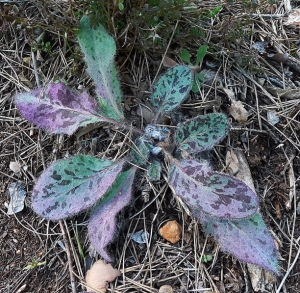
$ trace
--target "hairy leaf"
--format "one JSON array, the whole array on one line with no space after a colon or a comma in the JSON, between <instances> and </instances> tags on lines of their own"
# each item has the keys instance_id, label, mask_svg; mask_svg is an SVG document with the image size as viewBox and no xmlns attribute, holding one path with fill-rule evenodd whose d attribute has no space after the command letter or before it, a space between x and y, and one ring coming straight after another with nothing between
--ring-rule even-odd
<instances>
[{"instance_id":1,"label":"hairy leaf","mask_svg":"<svg viewBox=\"0 0 300 293\"><path fill-rule=\"evenodd\" d=\"M175 193L177 195L184 199L190 206L193 212L199 210L220 218L224 218L235 219L248 217L255 213L258 207L258 201L254 192L242 181L221 173L213 172L207 163L199 163L193 160L186 160L178 161L174 159L169 171L169 182Z\"/></svg>"},{"instance_id":2,"label":"hairy leaf","mask_svg":"<svg viewBox=\"0 0 300 293\"><path fill-rule=\"evenodd\" d=\"M121 105L122 96L119 82L117 76L117 71L114 64L114 57L116 53L116 45L114 39L110 36L102 25L100 25L95 28L91 28L89 20L87 16L84 16L81 20L78 36L78 40L81 48L85 55L85 59L88 66L88 74L92 77L96 84L96 92L99 99L99 102L102 113L107 117L119 121L123 121L124 117Z\"/></svg>"},{"instance_id":3,"label":"hairy leaf","mask_svg":"<svg viewBox=\"0 0 300 293\"><path fill-rule=\"evenodd\" d=\"M107 261L110 262L112 261L112 257L108 255L108 254L105 248L113 239L116 228L116 216L118 212L126 206L129 202L131 198L132 190L132 186L134 179L135 173L138 167L133 167L127 171L121 173L111 188L104 197L101 201L94 209L91 214L90 220L88 226L89 237L92 244L100 255Z\"/></svg>"},{"instance_id":4,"label":"hairy leaf","mask_svg":"<svg viewBox=\"0 0 300 293\"><path fill-rule=\"evenodd\" d=\"M142 138L144 137L138 137L140 138L136 139L135 143L132 147L130 154L134 164L141 165L143 165L148 162L150 154L150 152L153 147L153 146L149 140Z\"/></svg>"},{"instance_id":5,"label":"hairy leaf","mask_svg":"<svg viewBox=\"0 0 300 293\"><path fill-rule=\"evenodd\" d=\"M78 127L85 126L88 124L103 121L97 112L98 108L97 102L93 99L85 92L79 94L74 91L72 91L61 82L57 83L50 83L45 90L41 89L36 89L29 93L20 93L15 96L15 102L24 117L31 122L35 123L40 128L46 129L52 133L62 133L70 135L76 131Z\"/></svg>"},{"instance_id":6,"label":"hairy leaf","mask_svg":"<svg viewBox=\"0 0 300 293\"><path fill-rule=\"evenodd\" d=\"M161 178L161 169L162 171L161 162L158 160L154 159L150 162L152 163L148 165L147 170L148 171L147 174L151 182L152 181L159 181Z\"/></svg>"},{"instance_id":7,"label":"hairy leaf","mask_svg":"<svg viewBox=\"0 0 300 293\"><path fill-rule=\"evenodd\" d=\"M151 105L155 108L156 116L156 121L161 115L170 113L180 106L180 105L187 97L192 87L193 81L193 76L192 72L189 67L183 65L179 65L173 67L169 69L162 75L160 77L154 85L152 93L150 100Z\"/></svg>"},{"instance_id":8,"label":"hairy leaf","mask_svg":"<svg viewBox=\"0 0 300 293\"><path fill-rule=\"evenodd\" d=\"M217 143L225 137L229 128L228 120L224 114L215 113L207 115L200 115L192 119L186 121L182 124L179 125L175 132L175 139L179 144L179 148L191 154L203 151L210 149Z\"/></svg>"},{"instance_id":9,"label":"hairy leaf","mask_svg":"<svg viewBox=\"0 0 300 293\"><path fill-rule=\"evenodd\" d=\"M254 214L249 218L234 220L217 218L198 211L194 213L194 216L199 218L203 225L205 232L211 235L219 242L221 249L232 254L242 261L260 266L268 270L278 273L278 268L276 247L274 241L261 216L258 212Z\"/></svg>"},{"instance_id":10,"label":"hairy leaf","mask_svg":"<svg viewBox=\"0 0 300 293\"><path fill-rule=\"evenodd\" d=\"M77 155L70 159L57 161L50 165L42 174L39 178L34 188L32 195L32 206L36 213L47 219L56 220L65 218L73 215L90 207L98 201L112 185L119 173L121 172L124 161L115 162L82 155Z\"/></svg>"}]
</instances>

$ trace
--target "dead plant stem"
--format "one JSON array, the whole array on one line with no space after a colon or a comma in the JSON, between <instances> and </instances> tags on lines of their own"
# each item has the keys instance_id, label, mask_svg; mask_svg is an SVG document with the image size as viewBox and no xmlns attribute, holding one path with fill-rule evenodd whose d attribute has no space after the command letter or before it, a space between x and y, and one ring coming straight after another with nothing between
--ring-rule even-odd
<instances>
[{"instance_id":1,"label":"dead plant stem","mask_svg":"<svg viewBox=\"0 0 300 293\"><path fill-rule=\"evenodd\" d=\"M77 293L76 287L75 276L74 278L73 268L73 264L71 256L69 244L68 240L66 236L64 225L62 221L63 220L59 220L60 227L62 232L64 243L65 245L68 262L69 271L71 284L72 292L73 293Z\"/></svg>"},{"instance_id":2,"label":"dead plant stem","mask_svg":"<svg viewBox=\"0 0 300 293\"><path fill-rule=\"evenodd\" d=\"M290 267L288 269L285 275L276 291L276 293L280 293L280 291L283 285L284 285L287 278L291 272L297 261L299 257L300 253L300 248L299 246L297 253L297 255L296 255L294 260Z\"/></svg>"}]
</instances>

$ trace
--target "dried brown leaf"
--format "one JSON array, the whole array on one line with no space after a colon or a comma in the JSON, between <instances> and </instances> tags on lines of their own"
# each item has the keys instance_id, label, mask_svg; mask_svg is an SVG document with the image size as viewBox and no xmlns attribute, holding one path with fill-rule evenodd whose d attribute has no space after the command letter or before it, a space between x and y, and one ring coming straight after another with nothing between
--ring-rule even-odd
<instances>
[{"instance_id":1,"label":"dried brown leaf","mask_svg":"<svg viewBox=\"0 0 300 293\"><path fill-rule=\"evenodd\" d=\"M165 56L163 60L163 66L167 67L168 68L173 67L177 65L178 65L178 63L172 59L166 56Z\"/></svg>"},{"instance_id":2,"label":"dried brown leaf","mask_svg":"<svg viewBox=\"0 0 300 293\"><path fill-rule=\"evenodd\" d=\"M234 119L240 123L244 123L247 121L248 117L248 113L246 109L244 107L241 101L237 101L233 100L231 101L231 105L228 109L228 110L230 114Z\"/></svg>"},{"instance_id":3,"label":"dried brown leaf","mask_svg":"<svg viewBox=\"0 0 300 293\"><path fill-rule=\"evenodd\" d=\"M239 170L239 161L234 151L232 149L226 153L226 159L227 173L231 175L235 175Z\"/></svg>"},{"instance_id":4,"label":"dried brown leaf","mask_svg":"<svg viewBox=\"0 0 300 293\"><path fill-rule=\"evenodd\" d=\"M277 87L265 87L266 90L271 94L276 97L283 98L291 100L296 99L300 99L300 90L299 88L293 89L284 89Z\"/></svg>"},{"instance_id":5,"label":"dried brown leaf","mask_svg":"<svg viewBox=\"0 0 300 293\"><path fill-rule=\"evenodd\" d=\"M289 14L287 21L283 24L287 25L300 25L300 9L295 9L293 13Z\"/></svg>"}]
</instances>

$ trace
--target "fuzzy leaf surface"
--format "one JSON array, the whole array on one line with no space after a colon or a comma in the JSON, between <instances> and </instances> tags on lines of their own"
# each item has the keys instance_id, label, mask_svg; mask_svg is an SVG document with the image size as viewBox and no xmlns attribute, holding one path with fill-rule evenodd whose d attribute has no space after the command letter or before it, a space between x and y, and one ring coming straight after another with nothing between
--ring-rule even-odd
<instances>
[{"instance_id":1,"label":"fuzzy leaf surface","mask_svg":"<svg viewBox=\"0 0 300 293\"><path fill-rule=\"evenodd\" d=\"M114 59L116 52L116 45L114 39L110 36L102 25L100 25L95 28L91 28L88 16L83 16L80 22L80 28L78 34L78 40L81 48L85 55L85 60L88 66L88 72L96 84L96 92L101 110L102 114L109 118L119 121L124 119L123 111L121 107L122 95L119 82L117 76L117 71L114 63Z\"/></svg>"},{"instance_id":2,"label":"fuzzy leaf surface","mask_svg":"<svg viewBox=\"0 0 300 293\"><path fill-rule=\"evenodd\" d=\"M260 266L268 270L278 273L277 251L274 241L261 216L258 212L248 218L236 220L224 219L217 218L198 211L194 213L195 217L199 218L203 225L205 232L211 235L219 242L221 249L232 254L240 260Z\"/></svg>"},{"instance_id":3,"label":"fuzzy leaf surface","mask_svg":"<svg viewBox=\"0 0 300 293\"><path fill-rule=\"evenodd\" d=\"M113 261L112 257L108 254L105 248L109 243L113 240L116 228L116 217L117 213L121 211L129 202L131 198L132 192L132 187L134 179L135 173L137 169L136 167L133 167L127 171L121 173L113 185L109 190L105 196L100 202L93 210L91 214L90 219L88 226L88 231L90 240L92 244L97 251L106 261L111 262Z\"/></svg>"},{"instance_id":4,"label":"fuzzy leaf surface","mask_svg":"<svg viewBox=\"0 0 300 293\"><path fill-rule=\"evenodd\" d=\"M213 146L224 138L229 128L228 120L224 114L216 113L206 115L200 115L192 119L188 120L183 123L179 125L175 132L175 139L179 144L179 148L191 154L211 149Z\"/></svg>"},{"instance_id":5,"label":"fuzzy leaf surface","mask_svg":"<svg viewBox=\"0 0 300 293\"><path fill-rule=\"evenodd\" d=\"M85 92L79 94L77 92L70 90L64 83L60 82L58 83L50 83L45 90L41 89L37 89L27 93L20 93L15 96L15 102L24 117L31 122L35 123L40 128L48 130L51 134L57 134L62 133L70 135L74 133L79 127L92 123L103 121L99 115L97 102Z\"/></svg>"},{"instance_id":6,"label":"fuzzy leaf surface","mask_svg":"<svg viewBox=\"0 0 300 293\"><path fill-rule=\"evenodd\" d=\"M153 147L150 141L141 137L140 137L135 140L135 144L133 145L131 150L130 155L132 159L134 164L141 165L143 165L147 163L149 159L150 153L150 152Z\"/></svg>"},{"instance_id":7,"label":"fuzzy leaf surface","mask_svg":"<svg viewBox=\"0 0 300 293\"><path fill-rule=\"evenodd\" d=\"M255 213L258 207L258 201L254 192L242 181L221 173L212 171L207 163L202 163L192 160L186 160L178 161L174 159L169 171L169 183L176 194L185 200L187 204L191 207L193 213L199 210L219 218L238 219L248 217Z\"/></svg>"},{"instance_id":8,"label":"fuzzy leaf surface","mask_svg":"<svg viewBox=\"0 0 300 293\"><path fill-rule=\"evenodd\" d=\"M151 182L152 181L159 181L161 178L161 170L162 172L161 162L159 160L153 159L149 165L147 167L147 174Z\"/></svg>"},{"instance_id":9,"label":"fuzzy leaf surface","mask_svg":"<svg viewBox=\"0 0 300 293\"><path fill-rule=\"evenodd\" d=\"M77 155L72 158L65 160L59 160L50 165L42 174L39 178L34 188L32 195L32 205L35 212L46 219L55 220L62 219L76 214L90 207L98 201L112 185L120 172L125 161L114 162L109 160L98 159L91 156Z\"/></svg>"},{"instance_id":10,"label":"fuzzy leaf surface","mask_svg":"<svg viewBox=\"0 0 300 293\"><path fill-rule=\"evenodd\" d=\"M183 65L179 65L171 68L166 71L157 81L153 86L153 90L149 100L157 115L159 118L161 115L170 113L180 106L182 102L186 99L192 87L193 83L193 76L192 72L188 66Z\"/></svg>"}]
</instances>

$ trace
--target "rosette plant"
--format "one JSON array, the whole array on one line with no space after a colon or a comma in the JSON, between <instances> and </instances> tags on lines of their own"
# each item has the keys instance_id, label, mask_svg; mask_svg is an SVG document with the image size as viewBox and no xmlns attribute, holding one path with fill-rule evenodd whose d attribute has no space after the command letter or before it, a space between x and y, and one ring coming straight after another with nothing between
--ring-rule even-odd
<instances>
[{"instance_id":1,"label":"rosette plant","mask_svg":"<svg viewBox=\"0 0 300 293\"><path fill-rule=\"evenodd\" d=\"M163 116L172 114L187 98L193 85L194 77L190 67L183 65L174 66L161 75L153 86L149 101L155 114L151 124L142 129L132 128L125 120L121 105L122 97L114 60L116 45L114 40L101 25L91 29L88 17L84 16L81 20L78 38L80 46L85 56L89 75L93 78L96 88L96 98L91 97L87 92L78 93L67 87L63 82L51 83L44 88L39 88L28 93L20 93L15 96L15 103L25 118L53 134L66 134L71 135L79 128L92 123L103 122L122 128L132 129L137 136L132 145L129 156L117 161L78 154L70 158L53 162L40 176L32 192L32 208L39 215L50 220L58 220L73 216L87 209L91 210L88 231L91 243L102 257L110 263L114 258L107 252L107 245L113 240L116 229L116 216L131 200L135 176L138 169L146 170L151 181L161 180L161 165L164 160L168 162L169 169L167 176L168 183L175 196L181 197L189 207L194 217L200 220L205 231L217 239L223 250L233 254L240 260L258 265L272 271L277 272L277 260L274 242L258 210L258 200L256 195L244 182L228 175L214 171L206 161L198 161L192 158L199 153L210 149L225 137L229 129L229 124L225 115L218 113L194 117L172 127L160 125Z\"/></svg>"}]
</instances>

